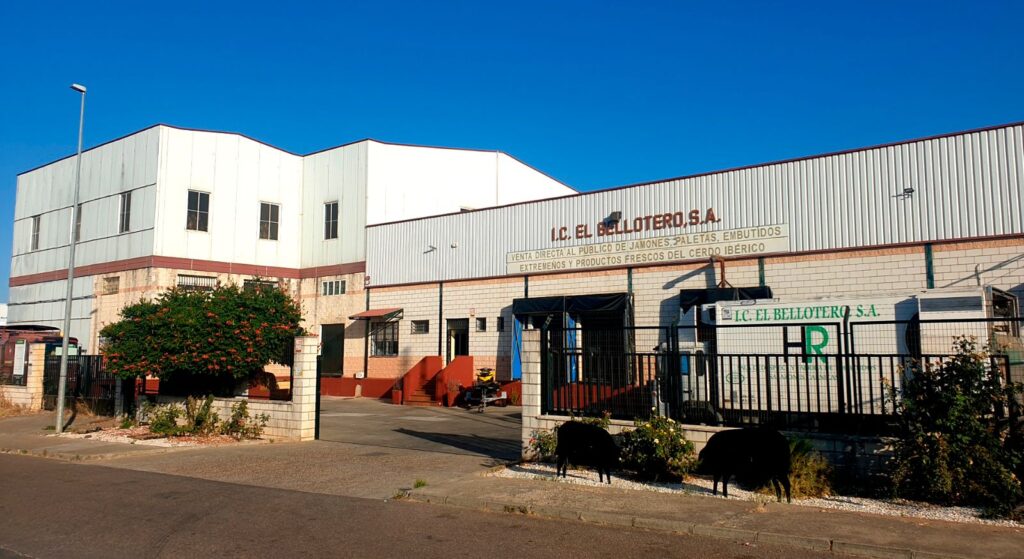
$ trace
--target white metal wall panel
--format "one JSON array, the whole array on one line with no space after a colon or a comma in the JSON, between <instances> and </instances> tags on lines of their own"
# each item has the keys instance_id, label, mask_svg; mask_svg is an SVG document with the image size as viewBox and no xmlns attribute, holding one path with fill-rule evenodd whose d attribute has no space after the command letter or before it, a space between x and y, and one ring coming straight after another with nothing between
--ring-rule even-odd
<instances>
[{"instance_id":1,"label":"white metal wall panel","mask_svg":"<svg viewBox=\"0 0 1024 559\"><path fill-rule=\"evenodd\" d=\"M668 211L714 208L721 222L686 229L686 233L788 223L791 252L813 251L1016 234L1024 233L1022 189L1024 181L1024 126L1012 126L686 178L545 201L368 227L367 232L367 263L372 286L505 275L505 256L509 252L594 243L600 238L551 242L551 227L581 223L594 224L616 210L626 218ZM613 237L605 240L629 240L666 235L667 231L647 231ZM907 187L915 190L911 196L898 196Z\"/></svg>"},{"instance_id":2,"label":"white metal wall panel","mask_svg":"<svg viewBox=\"0 0 1024 559\"><path fill-rule=\"evenodd\" d=\"M368 142L364 141L313 154L303 158L302 267L306 268L361 261L365 260L365 246L367 163ZM324 240L324 204L335 201L339 203L338 239Z\"/></svg>"},{"instance_id":3,"label":"white metal wall panel","mask_svg":"<svg viewBox=\"0 0 1024 559\"><path fill-rule=\"evenodd\" d=\"M80 201L82 206L81 239L76 252L76 265L86 265L148 255L152 253L155 203L155 190L159 135L159 129L155 127L84 152L82 158ZM75 158L71 157L18 176L11 275L15 277L67 268L72 212ZM120 193L132 191L131 228L130 233L118 234ZM31 251L32 216L40 216L39 250Z\"/></svg>"},{"instance_id":4,"label":"white metal wall panel","mask_svg":"<svg viewBox=\"0 0 1024 559\"><path fill-rule=\"evenodd\" d=\"M161 126L162 137L154 255L291 268L300 266L300 238L302 215L302 161L299 157L235 134L182 130ZM208 232L192 231L186 229L188 190L210 193ZM280 206L279 237L276 241L259 239L260 202L274 203Z\"/></svg>"}]
</instances>

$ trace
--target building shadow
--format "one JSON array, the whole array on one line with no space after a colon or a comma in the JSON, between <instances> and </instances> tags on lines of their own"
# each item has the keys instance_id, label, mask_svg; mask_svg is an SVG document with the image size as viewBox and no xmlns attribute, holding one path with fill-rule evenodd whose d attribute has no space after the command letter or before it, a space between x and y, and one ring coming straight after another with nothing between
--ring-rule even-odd
<instances>
[{"instance_id":1,"label":"building shadow","mask_svg":"<svg viewBox=\"0 0 1024 559\"><path fill-rule=\"evenodd\" d=\"M475 454L479 454L494 459L506 461L519 459L521 453L520 442L516 440L493 438L470 435L442 433L418 431L398 427L394 432L450 447Z\"/></svg>"}]
</instances>

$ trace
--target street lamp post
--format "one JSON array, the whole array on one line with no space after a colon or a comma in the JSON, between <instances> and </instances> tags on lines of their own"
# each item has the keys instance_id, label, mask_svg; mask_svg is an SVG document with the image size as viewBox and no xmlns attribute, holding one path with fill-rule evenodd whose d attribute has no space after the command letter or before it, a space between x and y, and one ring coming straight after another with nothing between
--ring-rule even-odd
<instances>
[{"instance_id":1,"label":"street lamp post","mask_svg":"<svg viewBox=\"0 0 1024 559\"><path fill-rule=\"evenodd\" d=\"M68 367L69 337L72 309L75 254L77 241L75 233L75 226L78 217L79 193L81 166L81 158L84 122L84 112L86 93L86 87L79 84L72 84L70 88L81 94L81 101L75 179L71 220L69 231L69 255L67 285L60 370L56 408L56 425L55 430L58 434L63 432L63 419Z\"/></svg>"}]
</instances>

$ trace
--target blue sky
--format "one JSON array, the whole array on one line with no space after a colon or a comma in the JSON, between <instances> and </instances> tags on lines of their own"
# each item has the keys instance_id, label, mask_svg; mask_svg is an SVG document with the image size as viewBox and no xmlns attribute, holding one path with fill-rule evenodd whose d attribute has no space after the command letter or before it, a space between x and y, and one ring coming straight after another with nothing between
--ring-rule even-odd
<instances>
[{"instance_id":1,"label":"blue sky","mask_svg":"<svg viewBox=\"0 0 1024 559\"><path fill-rule=\"evenodd\" d=\"M1024 120L1024 43L1020 37L1023 2L531 2L354 2L348 3L110 2L17 2L0 5L0 288L0 302L6 301L16 174L75 151L78 99L67 85L76 81L89 86L85 143L91 146L156 123L239 132L301 154L360 138L505 151L579 189L588 190L1003 123Z\"/></svg>"}]
</instances>

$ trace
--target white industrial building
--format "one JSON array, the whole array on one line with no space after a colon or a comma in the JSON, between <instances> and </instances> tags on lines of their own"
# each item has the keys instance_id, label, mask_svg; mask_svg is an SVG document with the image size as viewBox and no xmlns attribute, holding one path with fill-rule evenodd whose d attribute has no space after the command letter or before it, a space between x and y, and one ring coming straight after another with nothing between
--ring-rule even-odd
<instances>
[{"instance_id":1,"label":"white industrial building","mask_svg":"<svg viewBox=\"0 0 1024 559\"><path fill-rule=\"evenodd\" d=\"M301 302L308 327L323 336L324 373L394 379L424 357L472 355L478 366L495 366L502 378L516 377L516 334L543 305L565 305L575 297L602 295L623 303L616 325L663 326L678 324L687 298L723 285L770 290L776 299L803 300L826 296L859 297L989 285L1024 296L1024 123L1001 126L580 194L502 153L403 146L367 140L300 157L239 135L157 126L89 150L83 155L81 240L72 333L96 347L98 331L126 303L176 285L201 288L204 282L264 278L280 281ZM10 322L60 325L74 159L68 158L19 175L11 285ZM126 228L122 214L128 192L132 211Z\"/></svg>"},{"instance_id":2,"label":"white industrial building","mask_svg":"<svg viewBox=\"0 0 1024 559\"><path fill-rule=\"evenodd\" d=\"M97 348L99 329L116 319L120 307L176 285L200 289L222 281L240 282L257 276L281 282L302 304L314 332L322 323L345 324L350 311L363 310L366 225L574 193L570 188L501 152L412 146L365 140L305 155L290 153L238 134L184 129L157 125L82 152L80 222L75 228L78 241L71 333L88 351ZM18 175L10 285L10 323L62 326L76 158L71 156Z\"/></svg>"}]
</instances>

